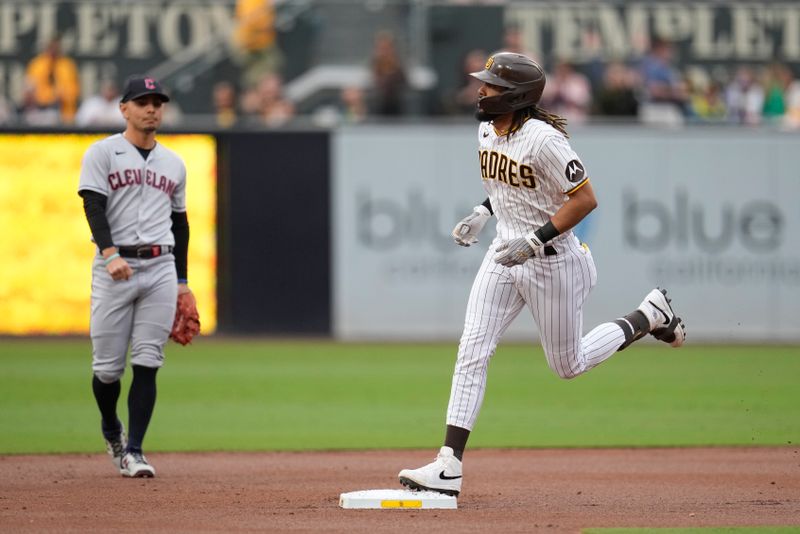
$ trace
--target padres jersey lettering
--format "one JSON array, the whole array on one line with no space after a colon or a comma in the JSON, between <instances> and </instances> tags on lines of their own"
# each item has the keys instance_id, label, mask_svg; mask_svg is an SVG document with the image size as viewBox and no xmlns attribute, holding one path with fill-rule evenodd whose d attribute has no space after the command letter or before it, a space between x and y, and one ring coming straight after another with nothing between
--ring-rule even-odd
<instances>
[{"instance_id":1,"label":"padres jersey lettering","mask_svg":"<svg viewBox=\"0 0 800 534\"><path fill-rule=\"evenodd\" d=\"M497 180L513 187L518 187L523 186L532 189L536 187L534 177L534 172L531 166L525 165L521 165L516 161L504 154L493 151L485 150L479 150L479 158L481 177L485 180Z\"/></svg>"}]
</instances>

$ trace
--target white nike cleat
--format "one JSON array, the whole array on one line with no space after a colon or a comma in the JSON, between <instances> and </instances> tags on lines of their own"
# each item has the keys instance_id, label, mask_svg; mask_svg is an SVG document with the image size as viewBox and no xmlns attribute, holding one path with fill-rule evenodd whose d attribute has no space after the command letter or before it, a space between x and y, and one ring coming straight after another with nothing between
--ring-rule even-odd
<instances>
[{"instance_id":1,"label":"white nike cleat","mask_svg":"<svg viewBox=\"0 0 800 534\"><path fill-rule=\"evenodd\" d=\"M462 462L454 456L453 448L442 446L435 461L418 469L405 469L400 471L398 476L401 484L413 490L429 490L453 496L458 496L460 492L462 479Z\"/></svg>"},{"instance_id":2,"label":"white nike cleat","mask_svg":"<svg viewBox=\"0 0 800 534\"><path fill-rule=\"evenodd\" d=\"M681 346L684 342L686 334L685 331L685 326L680 318L675 315L671 305L671 299L667 298L665 289L656 288L649 293L637 309L643 313L648 319L650 326L650 333L657 339L665 342L676 348Z\"/></svg>"},{"instance_id":3,"label":"white nike cleat","mask_svg":"<svg viewBox=\"0 0 800 534\"><path fill-rule=\"evenodd\" d=\"M143 454L139 452L127 452L123 457L121 461L120 472L124 477L139 478L143 478L144 477L151 478L155 476L155 469L147 461Z\"/></svg>"}]
</instances>

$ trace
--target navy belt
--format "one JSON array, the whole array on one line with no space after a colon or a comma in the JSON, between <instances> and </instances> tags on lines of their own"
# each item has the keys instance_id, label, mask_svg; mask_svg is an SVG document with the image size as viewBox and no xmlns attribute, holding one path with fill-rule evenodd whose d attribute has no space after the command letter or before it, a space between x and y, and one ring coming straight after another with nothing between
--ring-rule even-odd
<instances>
[{"instance_id":1,"label":"navy belt","mask_svg":"<svg viewBox=\"0 0 800 534\"><path fill-rule=\"evenodd\" d=\"M171 253L174 247L169 245L142 245L138 246L121 246L117 248L120 256L128 258L150 259Z\"/></svg>"},{"instance_id":2,"label":"navy belt","mask_svg":"<svg viewBox=\"0 0 800 534\"><path fill-rule=\"evenodd\" d=\"M554 246L548 245L546 246L545 246L543 250L545 256L551 256L559 254L558 253Z\"/></svg>"}]
</instances>

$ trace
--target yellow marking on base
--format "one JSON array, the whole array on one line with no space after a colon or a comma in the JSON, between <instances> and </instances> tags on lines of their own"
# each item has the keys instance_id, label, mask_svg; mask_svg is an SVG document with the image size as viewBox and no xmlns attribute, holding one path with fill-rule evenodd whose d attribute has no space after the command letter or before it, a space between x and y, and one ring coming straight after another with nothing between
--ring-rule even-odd
<instances>
[{"instance_id":1,"label":"yellow marking on base","mask_svg":"<svg viewBox=\"0 0 800 534\"><path fill-rule=\"evenodd\" d=\"M422 500L381 500L381 508L422 508Z\"/></svg>"}]
</instances>

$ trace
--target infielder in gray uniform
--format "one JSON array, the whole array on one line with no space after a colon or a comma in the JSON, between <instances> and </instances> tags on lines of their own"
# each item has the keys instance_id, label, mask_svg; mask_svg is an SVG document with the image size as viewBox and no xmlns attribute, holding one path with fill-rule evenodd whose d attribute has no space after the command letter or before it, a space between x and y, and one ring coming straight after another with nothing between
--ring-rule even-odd
<instances>
[{"instance_id":1,"label":"infielder in gray uniform","mask_svg":"<svg viewBox=\"0 0 800 534\"><path fill-rule=\"evenodd\" d=\"M413 489L427 489L458 496L462 486L462 455L483 401L488 364L504 331L526 305L530 310L537 325L549 367L565 380L586 372L648 333L676 348L684 344L685 328L672 309L665 290L652 289L635 311L613 321L604 323L582 336L582 307L597 278L591 252L570 231L598 205L583 164L568 143L564 119L537 107L545 84L545 75L539 64L520 54L500 53L489 58L483 71L471 74L481 81L476 116L481 123L478 134L480 174L489 198L452 230L456 244L469 247L492 214L497 216L497 234L483 260L471 290L452 383L446 421L445 442L434 462L421 468L400 470L400 483Z\"/></svg>"},{"instance_id":2,"label":"infielder in gray uniform","mask_svg":"<svg viewBox=\"0 0 800 534\"><path fill-rule=\"evenodd\" d=\"M154 140L169 98L157 81L149 77L135 76L127 79L120 105L121 112L127 122L125 131L96 142L85 152L80 178L79 192L98 252L93 262L90 330L93 348L93 391L101 416L101 428L112 461L124 477L154 477L155 471L143 454L142 445L156 401L156 372L163 365L164 351L175 317L178 294L192 293L187 284L187 259L189 231L185 200L186 170L181 158ZM116 406L129 347L133 378L128 396L128 436L117 414Z\"/></svg>"}]
</instances>

